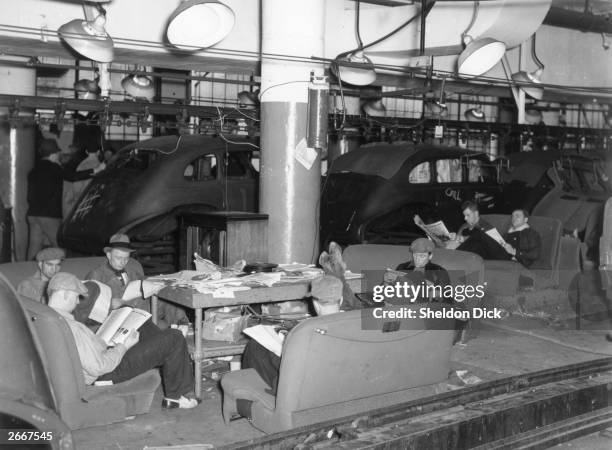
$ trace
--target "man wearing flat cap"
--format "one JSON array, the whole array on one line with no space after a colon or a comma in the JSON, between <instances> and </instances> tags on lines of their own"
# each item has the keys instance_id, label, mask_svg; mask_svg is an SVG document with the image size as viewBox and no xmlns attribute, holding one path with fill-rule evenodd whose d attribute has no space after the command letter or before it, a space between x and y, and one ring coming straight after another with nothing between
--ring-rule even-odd
<instances>
[{"instance_id":1,"label":"man wearing flat cap","mask_svg":"<svg viewBox=\"0 0 612 450\"><path fill-rule=\"evenodd\" d=\"M94 169L76 172L62 168L59 158L61 150L54 139L42 139L40 146L40 154L41 158L35 165L28 175L28 186L27 199L29 207L27 214L29 230L28 259L33 259L37 252L45 246L57 246L57 235L62 218L63 181L75 181L90 178L106 166L101 165Z\"/></svg>"},{"instance_id":2,"label":"man wearing flat cap","mask_svg":"<svg viewBox=\"0 0 612 450\"><path fill-rule=\"evenodd\" d=\"M49 281L54 275L60 271L62 262L65 258L65 253L63 249L56 247L49 247L41 250L36 254L37 270L33 275L20 282L17 288L18 294L33 300L47 304L47 296L46 292Z\"/></svg>"},{"instance_id":3,"label":"man wearing flat cap","mask_svg":"<svg viewBox=\"0 0 612 450\"><path fill-rule=\"evenodd\" d=\"M160 330L148 321L138 330L131 331L124 343L110 347L86 325L77 320L75 315L81 296L88 296L89 292L85 284L72 274L59 271L50 281L48 286L49 306L58 312L65 320L73 335L81 364L86 385L91 385L97 380L109 381L120 383L154 368L160 367L165 396L162 403L163 410L176 408L189 409L196 407L199 402L194 398L187 397L193 393L194 384L187 344L181 332L174 329ZM103 289L97 295L104 295Z\"/></svg>"},{"instance_id":4,"label":"man wearing flat cap","mask_svg":"<svg viewBox=\"0 0 612 450\"><path fill-rule=\"evenodd\" d=\"M255 369L262 379L270 386L272 395L276 395L281 358L261 345L256 340L252 339L246 345L242 358L242 369L252 368ZM311 284L311 290L312 304L315 311L318 316L338 313L343 302L343 281L336 277L331 275L324 275L313 280ZM289 329L284 329L285 334Z\"/></svg>"},{"instance_id":5,"label":"man wearing flat cap","mask_svg":"<svg viewBox=\"0 0 612 450\"><path fill-rule=\"evenodd\" d=\"M385 275L385 282L407 281L416 285L422 281L435 286L440 286L443 290L445 286L450 285L450 278L448 273L443 267L431 262L435 245L432 241L426 238L418 238L411 243L410 250L412 256L411 260L398 265L396 271ZM429 301L429 298L421 298L416 301ZM449 299L448 303L453 302Z\"/></svg>"},{"instance_id":6,"label":"man wearing flat cap","mask_svg":"<svg viewBox=\"0 0 612 450\"><path fill-rule=\"evenodd\" d=\"M114 303L118 303L122 298L128 284L134 280L144 280L145 276L142 265L131 256L135 250L127 234L114 234L110 239L104 250L107 260L87 274L86 279L96 280L110 286ZM158 324L160 328L166 328L172 324L185 324L189 322L183 309L175 305L160 299L158 303ZM149 300L142 296L122 303L151 312L151 305Z\"/></svg>"}]
</instances>

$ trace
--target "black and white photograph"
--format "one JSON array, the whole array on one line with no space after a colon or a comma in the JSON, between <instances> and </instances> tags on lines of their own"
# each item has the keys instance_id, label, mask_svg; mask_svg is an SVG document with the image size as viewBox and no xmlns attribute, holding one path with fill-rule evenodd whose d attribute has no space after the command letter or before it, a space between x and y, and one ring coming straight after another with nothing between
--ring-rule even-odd
<instances>
[{"instance_id":1,"label":"black and white photograph","mask_svg":"<svg viewBox=\"0 0 612 450\"><path fill-rule=\"evenodd\" d=\"M489 450L609 450L612 443L612 0L0 0L0 449L103 450L311 450L334 449Z\"/></svg>"}]
</instances>

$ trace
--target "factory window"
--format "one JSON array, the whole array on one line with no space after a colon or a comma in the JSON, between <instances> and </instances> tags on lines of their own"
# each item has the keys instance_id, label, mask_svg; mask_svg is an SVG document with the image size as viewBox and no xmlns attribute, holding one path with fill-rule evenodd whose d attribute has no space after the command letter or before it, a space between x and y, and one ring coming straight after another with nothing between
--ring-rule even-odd
<instances>
[{"instance_id":1,"label":"factory window","mask_svg":"<svg viewBox=\"0 0 612 450\"><path fill-rule=\"evenodd\" d=\"M183 175L186 180L193 181L203 181L216 179L217 167L217 159L215 154L209 154L200 157L194 160L185 167Z\"/></svg>"}]
</instances>

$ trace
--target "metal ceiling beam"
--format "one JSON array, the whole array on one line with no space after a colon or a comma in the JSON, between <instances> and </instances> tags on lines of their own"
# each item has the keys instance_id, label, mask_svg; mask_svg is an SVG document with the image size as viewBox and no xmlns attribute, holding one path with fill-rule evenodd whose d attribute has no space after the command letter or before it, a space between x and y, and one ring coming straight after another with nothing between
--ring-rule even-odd
<instances>
[{"instance_id":1,"label":"metal ceiling beam","mask_svg":"<svg viewBox=\"0 0 612 450\"><path fill-rule=\"evenodd\" d=\"M65 98L0 94L0 106L8 107L11 114L15 116L22 110L31 111L37 109L69 111L79 111L98 112L112 114L120 114L124 113L133 114L176 115L202 117L218 117L220 114L228 118L234 118L245 117L235 108L170 104L154 103L139 101L88 100Z\"/></svg>"}]
</instances>

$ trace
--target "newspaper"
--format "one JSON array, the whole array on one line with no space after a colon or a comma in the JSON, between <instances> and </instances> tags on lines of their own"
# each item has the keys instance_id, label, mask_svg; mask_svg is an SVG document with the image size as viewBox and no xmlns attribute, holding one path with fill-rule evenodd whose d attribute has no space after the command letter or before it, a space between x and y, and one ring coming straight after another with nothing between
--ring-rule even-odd
<instances>
[{"instance_id":1,"label":"newspaper","mask_svg":"<svg viewBox=\"0 0 612 450\"><path fill-rule=\"evenodd\" d=\"M492 228L484 233L488 235L492 238L503 247L505 247L506 243L504 239L501 235L496 228Z\"/></svg>"},{"instance_id":2,"label":"newspaper","mask_svg":"<svg viewBox=\"0 0 612 450\"><path fill-rule=\"evenodd\" d=\"M433 242L439 247L444 247L446 242L451 239L450 234L443 221L439 221L429 224L425 224L421 218L417 214L414 217L415 224L420 227Z\"/></svg>"},{"instance_id":3,"label":"newspaper","mask_svg":"<svg viewBox=\"0 0 612 450\"><path fill-rule=\"evenodd\" d=\"M151 296L156 294L164 287L164 283L159 281L139 280L134 280L129 282L124 291L122 298L122 300L127 301L142 297L147 298Z\"/></svg>"},{"instance_id":4,"label":"newspaper","mask_svg":"<svg viewBox=\"0 0 612 450\"><path fill-rule=\"evenodd\" d=\"M131 331L139 329L151 316L149 312L136 308L126 307L122 307L111 312L95 334L100 337L105 341L107 345L112 346L124 343Z\"/></svg>"},{"instance_id":5,"label":"newspaper","mask_svg":"<svg viewBox=\"0 0 612 450\"><path fill-rule=\"evenodd\" d=\"M260 344L273 353L280 357L282 352L282 348L285 335L284 333L280 333L277 326L267 325L255 325L255 326L243 329L243 333L254 339Z\"/></svg>"}]
</instances>

